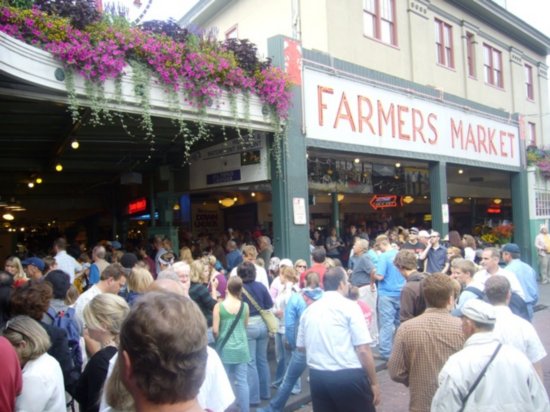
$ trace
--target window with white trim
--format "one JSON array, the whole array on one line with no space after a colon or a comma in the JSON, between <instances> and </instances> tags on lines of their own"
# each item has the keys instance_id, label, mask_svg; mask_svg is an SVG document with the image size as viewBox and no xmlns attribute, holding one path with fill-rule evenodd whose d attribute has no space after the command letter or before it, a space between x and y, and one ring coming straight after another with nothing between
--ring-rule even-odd
<instances>
[{"instance_id":1,"label":"window with white trim","mask_svg":"<svg viewBox=\"0 0 550 412\"><path fill-rule=\"evenodd\" d=\"M363 29L364 35L381 41L385 43L397 46L397 28L396 19L395 0L363 0Z\"/></svg>"},{"instance_id":2,"label":"window with white trim","mask_svg":"<svg viewBox=\"0 0 550 412\"><path fill-rule=\"evenodd\" d=\"M550 192L542 191L535 191L535 213L536 217L546 217L550 216Z\"/></svg>"}]
</instances>

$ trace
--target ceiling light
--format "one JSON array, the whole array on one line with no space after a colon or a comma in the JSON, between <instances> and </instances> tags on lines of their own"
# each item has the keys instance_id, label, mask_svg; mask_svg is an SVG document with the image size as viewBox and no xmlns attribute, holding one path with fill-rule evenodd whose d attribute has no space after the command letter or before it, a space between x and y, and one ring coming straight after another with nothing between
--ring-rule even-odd
<instances>
[{"instance_id":1,"label":"ceiling light","mask_svg":"<svg viewBox=\"0 0 550 412\"><path fill-rule=\"evenodd\" d=\"M454 197L454 202L458 204L460 204L464 202L464 198L460 197L456 197L455 199Z\"/></svg>"},{"instance_id":2,"label":"ceiling light","mask_svg":"<svg viewBox=\"0 0 550 412\"><path fill-rule=\"evenodd\" d=\"M63 169L63 165L61 163L57 163L55 167L55 169L57 172L61 172Z\"/></svg>"},{"instance_id":3,"label":"ceiling light","mask_svg":"<svg viewBox=\"0 0 550 412\"><path fill-rule=\"evenodd\" d=\"M37 177L35 181L37 185L38 184L42 184L43 183L43 179L41 177Z\"/></svg>"},{"instance_id":4,"label":"ceiling light","mask_svg":"<svg viewBox=\"0 0 550 412\"><path fill-rule=\"evenodd\" d=\"M358 164L359 162L360 164L360 159L359 158L355 158L354 161L354 163Z\"/></svg>"},{"instance_id":5,"label":"ceiling light","mask_svg":"<svg viewBox=\"0 0 550 412\"><path fill-rule=\"evenodd\" d=\"M255 192L251 192L251 197L255 197L256 195L256 193Z\"/></svg>"},{"instance_id":6,"label":"ceiling light","mask_svg":"<svg viewBox=\"0 0 550 412\"><path fill-rule=\"evenodd\" d=\"M13 215L9 213L5 213L3 216L3 219L9 221L10 221L14 220L14 216Z\"/></svg>"},{"instance_id":7,"label":"ceiling light","mask_svg":"<svg viewBox=\"0 0 550 412\"><path fill-rule=\"evenodd\" d=\"M406 204L410 204L410 203L414 202L414 197L413 197L409 195L402 197L402 202Z\"/></svg>"},{"instance_id":8,"label":"ceiling light","mask_svg":"<svg viewBox=\"0 0 550 412\"><path fill-rule=\"evenodd\" d=\"M27 186L29 187L27 188L32 188L30 189L34 188L34 182L28 182Z\"/></svg>"},{"instance_id":9,"label":"ceiling light","mask_svg":"<svg viewBox=\"0 0 550 412\"><path fill-rule=\"evenodd\" d=\"M458 172L458 174L463 174L464 173L463 169L459 169Z\"/></svg>"},{"instance_id":10,"label":"ceiling light","mask_svg":"<svg viewBox=\"0 0 550 412\"><path fill-rule=\"evenodd\" d=\"M502 203L502 199L498 198L494 198L496 199L493 199L493 202L498 205L500 205Z\"/></svg>"},{"instance_id":11,"label":"ceiling light","mask_svg":"<svg viewBox=\"0 0 550 412\"><path fill-rule=\"evenodd\" d=\"M234 205L236 203L237 199L238 198L231 198L227 197L220 200L219 199L219 204L220 204L225 207L230 207Z\"/></svg>"},{"instance_id":12,"label":"ceiling light","mask_svg":"<svg viewBox=\"0 0 550 412\"><path fill-rule=\"evenodd\" d=\"M344 199L345 195L344 197L344 194L339 193L337 196L337 201L340 202Z\"/></svg>"},{"instance_id":13,"label":"ceiling light","mask_svg":"<svg viewBox=\"0 0 550 412\"><path fill-rule=\"evenodd\" d=\"M396 164L395 162L395 167L398 168L402 167L401 166L401 163L397 162Z\"/></svg>"},{"instance_id":14,"label":"ceiling light","mask_svg":"<svg viewBox=\"0 0 550 412\"><path fill-rule=\"evenodd\" d=\"M175 211L179 211L180 210L180 206L179 203L175 203L173 206L173 210Z\"/></svg>"},{"instance_id":15,"label":"ceiling light","mask_svg":"<svg viewBox=\"0 0 550 412\"><path fill-rule=\"evenodd\" d=\"M78 140L74 139L73 139L71 143L71 145L72 149L77 150L79 148L79 144Z\"/></svg>"}]
</instances>

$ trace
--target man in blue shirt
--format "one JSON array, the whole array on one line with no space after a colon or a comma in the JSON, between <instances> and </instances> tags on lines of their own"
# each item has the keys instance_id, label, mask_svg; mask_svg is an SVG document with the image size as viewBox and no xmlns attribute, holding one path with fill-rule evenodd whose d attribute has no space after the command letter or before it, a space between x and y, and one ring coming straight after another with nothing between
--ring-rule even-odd
<instances>
[{"instance_id":1,"label":"man in blue shirt","mask_svg":"<svg viewBox=\"0 0 550 412\"><path fill-rule=\"evenodd\" d=\"M388 360L392 351L394 332L400 324L400 299L401 291L405 283L405 280L393 262L398 251L392 247L388 238L386 235L381 235L376 238L376 243L381 251L377 264L376 273L373 273L371 281L371 290L374 290L374 281L378 281L378 307L379 329L379 351L382 359Z\"/></svg>"},{"instance_id":2,"label":"man in blue shirt","mask_svg":"<svg viewBox=\"0 0 550 412\"><path fill-rule=\"evenodd\" d=\"M239 264L243 262L243 258L242 254L238 248L236 242L233 240L229 240L226 245L226 249L228 252L226 255L227 268L226 266L227 273L231 272L233 268L237 267Z\"/></svg>"},{"instance_id":3,"label":"man in blue shirt","mask_svg":"<svg viewBox=\"0 0 550 412\"><path fill-rule=\"evenodd\" d=\"M426 247L419 257L420 261L425 259L425 272L432 274L440 272L445 274L448 268L447 255L447 249L440 244L440 234L432 230L428 243Z\"/></svg>"},{"instance_id":4,"label":"man in blue shirt","mask_svg":"<svg viewBox=\"0 0 550 412\"><path fill-rule=\"evenodd\" d=\"M503 246L501 250L502 254L502 259L507 265L505 269L515 274L523 289L525 296L525 300L530 320L532 319L534 311L534 306L538 300L538 288L536 271L526 263L520 260L520 249L518 245L514 243L508 243Z\"/></svg>"}]
</instances>

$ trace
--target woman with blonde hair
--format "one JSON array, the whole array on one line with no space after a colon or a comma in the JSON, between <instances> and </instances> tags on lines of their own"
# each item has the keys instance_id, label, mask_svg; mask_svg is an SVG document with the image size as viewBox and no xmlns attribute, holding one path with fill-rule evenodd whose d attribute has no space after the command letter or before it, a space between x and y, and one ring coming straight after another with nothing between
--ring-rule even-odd
<instances>
[{"instance_id":1,"label":"woman with blonde hair","mask_svg":"<svg viewBox=\"0 0 550 412\"><path fill-rule=\"evenodd\" d=\"M227 281L224 275L216 269L217 258L212 254L205 256L201 259L205 269L205 275L207 279L208 288L211 293L213 289L212 283L216 278L217 282L216 292L218 301L221 301L225 298L227 286Z\"/></svg>"},{"instance_id":2,"label":"woman with blonde hair","mask_svg":"<svg viewBox=\"0 0 550 412\"><path fill-rule=\"evenodd\" d=\"M126 300L130 306L133 305L134 301L141 295L146 292L149 287L154 280L152 274L145 268L135 266L131 271L128 277L127 281L128 295L126 296Z\"/></svg>"},{"instance_id":3,"label":"woman with blonde hair","mask_svg":"<svg viewBox=\"0 0 550 412\"><path fill-rule=\"evenodd\" d=\"M117 352L119 341L119 336L122 324L130 310L126 301L119 296L109 293L105 293L95 296L84 309L83 316L89 336L101 345L101 349L92 356L86 366L77 384L75 398L79 403L81 411L99 411L100 394L106 378L110 360Z\"/></svg>"},{"instance_id":4,"label":"woman with blonde hair","mask_svg":"<svg viewBox=\"0 0 550 412\"><path fill-rule=\"evenodd\" d=\"M189 290L189 295L191 299L195 301L201 310L205 317L209 328L212 326L212 321L213 309L217 302L217 279L215 279L211 282L212 288L210 292L205 284L208 280L205 275L205 270L204 265L200 260L196 260L191 263L190 280L191 284Z\"/></svg>"},{"instance_id":5,"label":"woman with blonde hair","mask_svg":"<svg viewBox=\"0 0 550 412\"><path fill-rule=\"evenodd\" d=\"M14 281L13 286L18 287L22 285L28 281L28 279L24 270L21 262L19 258L14 256L6 258L4 270L12 275Z\"/></svg>"},{"instance_id":6,"label":"woman with blonde hair","mask_svg":"<svg viewBox=\"0 0 550 412\"><path fill-rule=\"evenodd\" d=\"M16 411L25 411L57 412L66 410L65 397L65 390L63 376L59 362L47 353L50 346L50 340L47 333L39 323L28 316L21 315L15 317L8 321L4 329L3 335L13 346L18 356L22 368L23 388L16 400Z\"/></svg>"},{"instance_id":7,"label":"woman with blonde hair","mask_svg":"<svg viewBox=\"0 0 550 412\"><path fill-rule=\"evenodd\" d=\"M191 250L189 247L181 247L180 250L179 260L188 263L190 266L193 261L193 258Z\"/></svg>"},{"instance_id":8,"label":"woman with blonde hair","mask_svg":"<svg viewBox=\"0 0 550 412\"><path fill-rule=\"evenodd\" d=\"M303 259L297 259L294 265L294 269L297 271L298 275L300 275L307 270L307 262Z\"/></svg>"}]
</instances>

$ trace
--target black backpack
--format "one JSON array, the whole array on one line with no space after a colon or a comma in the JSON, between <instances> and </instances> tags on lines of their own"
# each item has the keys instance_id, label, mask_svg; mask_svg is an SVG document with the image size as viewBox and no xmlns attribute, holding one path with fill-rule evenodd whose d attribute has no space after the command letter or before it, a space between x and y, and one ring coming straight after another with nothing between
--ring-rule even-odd
<instances>
[{"instance_id":1,"label":"black backpack","mask_svg":"<svg viewBox=\"0 0 550 412\"><path fill-rule=\"evenodd\" d=\"M517 292L512 292L510 301L508 305L512 312L513 313L530 322L527 306L525 302ZM489 302L484 292L477 288L472 286L469 286L463 290L474 293L479 299Z\"/></svg>"}]
</instances>

